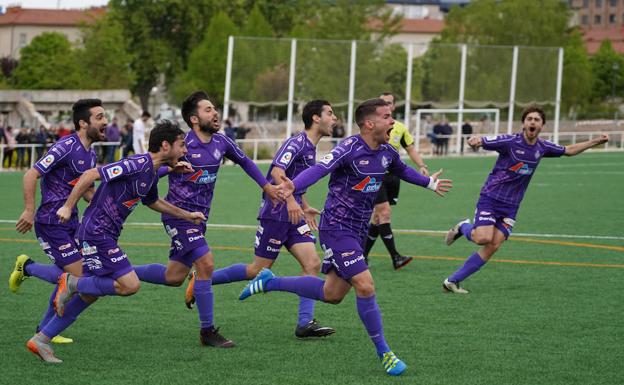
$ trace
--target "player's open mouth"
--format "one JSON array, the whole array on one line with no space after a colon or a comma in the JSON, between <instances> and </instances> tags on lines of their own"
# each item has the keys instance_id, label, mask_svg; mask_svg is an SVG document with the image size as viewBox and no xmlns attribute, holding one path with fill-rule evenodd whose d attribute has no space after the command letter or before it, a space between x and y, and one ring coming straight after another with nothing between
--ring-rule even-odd
<instances>
[{"instance_id":1,"label":"player's open mouth","mask_svg":"<svg viewBox=\"0 0 624 385\"><path fill-rule=\"evenodd\" d=\"M532 133L535 132L536 128L534 127L529 127L529 131Z\"/></svg>"}]
</instances>

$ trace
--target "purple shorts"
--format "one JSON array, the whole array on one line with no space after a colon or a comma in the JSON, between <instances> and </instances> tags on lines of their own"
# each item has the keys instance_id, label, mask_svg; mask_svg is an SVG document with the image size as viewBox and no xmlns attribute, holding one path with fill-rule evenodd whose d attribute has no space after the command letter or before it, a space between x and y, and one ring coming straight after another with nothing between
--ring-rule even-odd
<instances>
[{"instance_id":1,"label":"purple shorts","mask_svg":"<svg viewBox=\"0 0 624 385\"><path fill-rule=\"evenodd\" d=\"M363 253L362 244L362 237L349 231L320 230L319 233L320 242L325 254L322 266L322 273L327 274L333 269L338 276L346 280L350 279L354 276L368 269Z\"/></svg>"},{"instance_id":2,"label":"purple shorts","mask_svg":"<svg viewBox=\"0 0 624 385\"><path fill-rule=\"evenodd\" d=\"M284 222L267 219L261 219L256 232L254 245L255 249L255 255L261 257L274 260L277 258L283 244L288 250L295 244L307 242L315 243L316 239L309 227L303 220L298 224L294 225L289 222Z\"/></svg>"},{"instance_id":3,"label":"purple shorts","mask_svg":"<svg viewBox=\"0 0 624 385\"><path fill-rule=\"evenodd\" d=\"M474 227L487 226L493 225L503 233L506 239L510 236L514 225L515 225L515 218L518 210L518 206L509 205L485 196L481 195L478 202L475 210Z\"/></svg>"},{"instance_id":4,"label":"purple shorts","mask_svg":"<svg viewBox=\"0 0 624 385\"><path fill-rule=\"evenodd\" d=\"M107 276L116 279L134 270L125 252L118 246L116 241L111 239L105 239L103 240L80 240L81 252L84 258L83 271L86 275Z\"/></svg>"},{"instance_id":5,"label":"purple shorts","mask_svg":"<svg viewBox=\"0 0 624 385\"><path fill-rule=\"evenodd\" d=\"M163 222L166 232L171 238L171 243L169 259L183 264L190 268L196 259L211 251L206 241L205 236L206 227L205 223L196 225L189 221L170 219L165 219ZM206 253L192 253L199 248L204 248Z\"/></svg>"},{"instance_id":6,"label":"purple shorts","mask_svg":"<svg viewBox=\"0 0 624 385\"><path fill-rule=\"evenodd\" d=\"M55 265L62 269L67 265L82 260L82 256L80 252L74 236L77 229L77 225L56 224L52 225L35 222L34 227L37 238L43 250Z\"/></svg>"}]
</instances>

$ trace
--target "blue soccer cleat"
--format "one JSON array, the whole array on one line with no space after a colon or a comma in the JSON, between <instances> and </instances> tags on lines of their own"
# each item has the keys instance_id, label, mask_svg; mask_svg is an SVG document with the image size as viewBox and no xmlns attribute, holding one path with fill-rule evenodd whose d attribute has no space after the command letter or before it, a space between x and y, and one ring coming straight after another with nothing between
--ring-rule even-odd
<instances>
[{"instance_id":1,"label":"blue soccer cleat","mask_svg":"<svg viewBox=\"0 0 624 385\"><path fill-rule=\"evenodd\" d=\"M404 362L397 358L395 354L391 351L384 353L381 357L382 364L387 373L392 376L396 376L400 375L407 369L407 365Z\"/></svg>"},{"instance_id":2,"label":"blue soccer cleat","mask_svg":"<svg viewBox=\"0 0 624 385\"><path fill-rule=\"evenodd\" d=\"M275 276L271 270L264 268L259 272L257 276L250 281L249 282L242 291L239 297L239 300L243 300L255 294L261 293L265 291L266 285L269 281L275 278Z\"/></svg>"}]
</instances>

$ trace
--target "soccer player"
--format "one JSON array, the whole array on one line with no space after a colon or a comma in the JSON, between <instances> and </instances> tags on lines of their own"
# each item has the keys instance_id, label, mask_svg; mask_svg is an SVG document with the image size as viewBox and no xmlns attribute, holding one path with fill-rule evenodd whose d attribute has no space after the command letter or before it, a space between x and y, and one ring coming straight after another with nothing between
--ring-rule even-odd
<instances>
[{"instance_id":1,"label":"soccer player","mask_svg":"<svg viewBox=\"0 0 624 385\"><path fill-rule=\"evenodd\" d=\"M376 302L373 278L364 260L362 247L367 231L375 199L385 172L391 171L407 182L425 187L442 196L452 187L451 180L438 179L441 170L426 178L402 162L397 151L387 143L394 122L390 108L383 99L370 99L357 106L355 116L356 122L360 128L360 134L346 138L314 166L301 173L292 181L285 177L278 187L286 196L293 191L302 191L330 172L329 189L319 227L320 242L325 253L322 270L327 276L326 281L314 276L292 277L277 277L268 269L264 269L241 291L241 301L258 292L286 291L317 300L335 304L339 303L353 286L356 296L357 311L374 345L386 372L391 375L400 375L406 368L405 363L398 359L385 341L380 310Z\"/></svg>"},{"instance_id":2,"label":"soccer player","mask_svg":"<svg viewBox=\"0 0 624 385\"><path fill-rule=\"evenodd\" d=\"M218 172L223 156L240 165L243 169L264 191L271 199L278 199L277 188L269 183L258 168L231 139L219 133L220 123L219 113L204 91L196 91L186 98L182 105L182 116L191 129L184 139L189 152L183 159L192 165L194 172L190 174L169 174L169 190L165 200L174 205L190 211L202 212L207 219L209 213ZM135 266L139 280L155 284L179 286L183 283L193 265L196 272L193 293L196 300L200 323L200 341L202 345L226 348L234 347L234 343L220 334L213 324L213 296L211 279L214 267L214 256L205 239L206 218L197 224L181 220L166 212L161 218L166 230L171 239L171 247L168 265L154 264Z\"/></svg>"},{"instance_id":3,"label":"soccer player","mask_svg":"<svg viewBox=\"0 0 624 385\"><path fill-rule=\"evenodd\" d=\"M604 134L592 140L567 146L561 146L538 137L546 121L545 113L542 109L533 106L524 110L522 116L523 131L516 134L484 137L474 136L468 139L468 144L475 148L481 147L487 150L497 151L499 156L481 191L476 207L473 225L468 219L458 223L448 231L445 240L448 246L462 236L482 247L478 251L469 256L463 266L443 281L443 289L451 293L468 294L468 290L460 286L461 282L479 270L494 254L508 238L512 231L519 206L530 181L542 158L547 157L574 156L590 148L608 141L608 136Z\"/></svg>"},{"instance_id":4,"label":"soccer player","mask_svg":"<svg viewBox=\"0 0 624 385\"><path fill-rule=\"evenodd\" d=\"M198 223L206 219L201 212L190 212L172 205L158 197L157 184L159 166L166 165L173 167L185 167L177 164L179 158L186 153L183 131L174 123L164 120L155 126L150 135L148 146L148 153L135 155L107 165L86 171L75 186L65 203L56 211L60 222L65 223L70 220L77 201L96 180L101 180L76 234L82 249L86 273L81 277L72 274L64 273L59 277L57 294L53 300L57 314L34 336L27 343L28 349L47 362L60 363L49 344L50 338L58 334L74 322L79 314L83 311L98 297L108 295L127 296L135 294L140 289L140 282L125 252L118 246L117 242L124 222L140 201L152 209L188 221Z\"/></svg>"},{"instance_id":5,"label":"soccer player","mask_svg":"<svg viewBox=\"0 0 624 385\"><path fill-rule=\"evenodd\" d=\"M364 254L366 262L368 263L368 256L378 236L381 236L385 246L389 253L395 270L399 269L411 262L413 258L409 257L403 256L397 251L391 225L392 206L398 204L398 199L400 184L400 178L392 173L386 173L376 198L371 223L368 232L364 249ZM414 143L414 139L410 134L405 125L396 120L390 134L390 138L388 143L394 147L397 151L403 147L412 161L417 165L421 174L425 176L429 175L428 168L415 148ZM392 113L395 109L395 96L391 93L385 92L379 97L388 103Z\"/></svg>"},{"instance_id":6,"label":"soccer player","mask_svg":"<svg viewBox=\"0 0 624 385\"><path fill-rule=\"evenodd\" d=\"M96 166L96 155L91 146L93 142L104 140L107 119L100 99L80 99L72 107L73 120L76 132L57 141L49 150L47 154L25 173L23 181L24 210L16 224L16 230L23 234L31 230L34 224L35 233L44 252L52 261L53 265L36 263L26 255L19 255L9 279L9 287L12 292L17 292L22 282L31 275L56 285L59 275L64 271L80 277L82 273L82 257L74 237L79 224L78 219L78 210L74 208L67 223L61 223L56 215L56 211L60 208L83 173ZM53 301L56 291L56 286L49 301L47 310L38 326L37 331L41 329L54 315ZM41 189L42 201L35 214L35 198L37 179L41 179ZM58 336L54 336L53 343L69 343L73 340ZM88 202L94 194L91 186L83 195Z\"/></svg>"},{"instance_id":7,"label":"soccer player","mask_svg":"<svg viewBox=\"0 0 624 385\"><path fill-rule=\"evenodd\" d=\"M315 215L319 213L316 209L309 206L304 196L305 189L291 196L283 203L274 206L270 198L264 195L258 216L259 224L255 238L255 257L251 264L235 264L213 272L212 285L247 280L254 277L264 268L270 268L278 257L281 247L285 246L301 265L304 275L317 276L320 270L320 261L316 252L314 236L310 230L318 230ZM305 130L285 141L278 150L268 172L267 179L272 183L280 183L282 175L292 179L316 163L316 146L322 137L330 136L337 120L330 103L324 100L314 100L304 106L302 116ZM294 335L300 339L322 337L335 333L333 328L321 326L313 317L315 301L305 297L300 297L298 320ZM192 295L194 278L192 278L187 289L186 304L190 309L194 300Z\"/></svg>"}]
</instances>

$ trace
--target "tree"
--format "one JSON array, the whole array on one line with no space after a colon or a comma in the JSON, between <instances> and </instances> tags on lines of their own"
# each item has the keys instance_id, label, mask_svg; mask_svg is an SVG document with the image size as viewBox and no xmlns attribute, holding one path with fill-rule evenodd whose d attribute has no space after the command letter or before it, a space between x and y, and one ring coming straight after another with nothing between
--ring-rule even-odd
<instances>
[{"instance_id":1,"label":"tree","mask_svg":"<svg viewBox=\"0 0 624 385\"><path fill-rule=\"evenodd\" d=\"M591 59L591 65L594 76L593 93L594 99L600 101L612 98L612 94L620 95L624 87L624 57L616 52L613 48L609 40L604 40L596 53Z\"/></svg>"},{"instance_id":2,"label":"tree","mask_svg":"<svg viewBox=\"0 0 624 385\"><path fill-rule=\"evenodd\" d=\"M65 35L54 32L47 32L35 37L30 44L21 49L20 54L21 58L17 67L13 72L13 80L16 88L25 89L68 89L79 88L81 82L82 74L71 46Z\"/></svg>"},{"instance_id":3,"label":"tree","mask_svg":"<svg viewBox=\"0 0 624 385\"><path fill-rule=\"evenodd\" d=\"M131 69L132 56L127 50L120 23L105 17L92 24L83 26L83 47L78 49L79 65L84 76L82 80L82 87L88 89L126 89L131 87L134 81L134 75Z\"/></svg>"}]
</instances>

